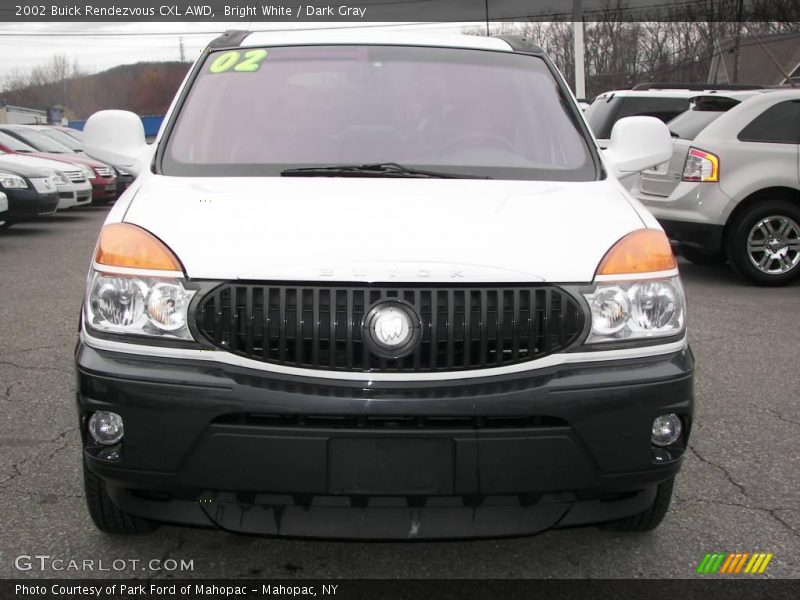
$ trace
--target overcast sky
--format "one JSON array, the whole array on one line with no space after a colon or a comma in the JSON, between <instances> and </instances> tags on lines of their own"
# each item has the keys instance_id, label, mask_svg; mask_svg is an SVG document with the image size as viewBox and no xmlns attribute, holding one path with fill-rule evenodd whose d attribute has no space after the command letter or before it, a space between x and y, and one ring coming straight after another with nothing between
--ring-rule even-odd
<instances>
[{"instance_id":1,"label":"overcast sky","mask_svg":"<svg viewBox=\"0 0 800 600\"><path fill-rule=\"evenodd\" d=\"M165 23L1 23L0 31L0 81L16 69L26 71L49 60L54 54L64 54L71 60L76 60L83 71L96 72L117 65L145 61L176 60L180 59L180 38L183 38L186 60L194 60L209 41L227 29L277 29L297 27L294 23L259 22L251 23L239 21L235 22ZM426 25L393 23L384 26L393 29L434 29L452 33L460 29L457 24L438 23ZM303 22L302 28L315 27L376 26L370 23L315 23Z\"/></svg>"}]
</instances>

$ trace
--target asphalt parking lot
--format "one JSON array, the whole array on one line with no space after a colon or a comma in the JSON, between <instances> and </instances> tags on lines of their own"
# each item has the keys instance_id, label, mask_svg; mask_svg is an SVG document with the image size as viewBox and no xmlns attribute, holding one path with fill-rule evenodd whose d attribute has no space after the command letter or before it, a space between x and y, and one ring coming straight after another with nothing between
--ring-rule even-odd
<instances>
[{"instance_id":1,"label":"asphalt parking lot","mask_svg":"<svg viewBox=\"0 0 800 600\"><path fill-rule=\"evenodd\" d=\"M0 231L0 549L0 577L145 577L406 578L691 577L704 553L716 551L771 552L775 554L764 577L800 577L800 284L778 290L744 286L727 267L700 267L681 262L690 305L690 340L698 361L696 423L690 450L678 481L672 509L660 527L650 534L618 534L591 528L554 531L531 537L488 541L407 543L348 543L266 539L230 535L223 532L162 527L153 536L112 538L95 530L84 508L79 444L74 405L73 349L86 269L106 208L88 207ZM19 555L45 555L66 561L94 560L94 571L39 569L17 570ZM144 567L151 559L193 560L193 571L181 573ZM127 560L123 569L97 570L100 559L107 568Z\"/></svg>"}]
</instances>

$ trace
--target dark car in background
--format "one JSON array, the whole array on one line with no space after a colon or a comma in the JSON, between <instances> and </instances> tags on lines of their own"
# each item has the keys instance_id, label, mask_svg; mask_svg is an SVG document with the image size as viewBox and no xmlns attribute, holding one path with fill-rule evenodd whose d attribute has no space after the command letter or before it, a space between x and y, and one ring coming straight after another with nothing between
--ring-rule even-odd
<instances>
[{"instance_id":1,"label":"dark car in background","mask_svg":"<svg viewBox=\"0 0 800 600\"><path fill-rule=\"evenodd\" d=\"M3 223L0 228L6 228L18 221L34 218L41 215L54 213L57 209L59 197L54 177L54 172L48 170L6 163L0 157L0 191L7 196L8 204L8 210L2 214Z\"/></svg>"},{"instance_id":2,"label":"dark car in background","mask_svg":"<svg viewBox=\"0 0 800 600\"><path fill-rule=\"evenodd\" d=\"M0 227L5 223L4 218L6 217L6 213L8 209L8 200L6 194L0 191Z\"/></svg>"},{"instance_id":3,"label":"dark car in background","mask_svg":"<svg viewBox=\"0 0 800 600\"><path fill-rule=\"evenodd\" d=\"M85 167L90 171L87 175L92 185L92 203L103 204L116 199L117 195L117 184L115 171L111 166L75 152L68 147L36 130L34 126L0 124L0 133L15 138L26 145L27 149L20 149L19 145L10 149L0 148L6 151L22 153L31 153L41 157ZM2 139L7 141L7 136Z\"/></svg>"}]
</instances>

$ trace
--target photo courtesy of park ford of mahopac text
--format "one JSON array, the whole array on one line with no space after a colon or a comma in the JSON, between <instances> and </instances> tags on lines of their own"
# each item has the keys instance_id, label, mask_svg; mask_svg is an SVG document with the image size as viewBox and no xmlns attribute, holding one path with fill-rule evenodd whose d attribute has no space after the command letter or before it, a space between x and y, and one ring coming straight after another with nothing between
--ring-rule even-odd
<instances>
[{"instance_id":1,"label":"photo courtesy of park ford of mahopac text","mask_svg":"<svg viewBox=\"0 0 800 600\"><path fill-rule=\"evenodd\" d=\"M0 599L64 600L327 598L786 599L800 597L800 353L800 4L795 0L47 0L16 0L0 5L0 565Z\"/></svg>"}]
</instances>

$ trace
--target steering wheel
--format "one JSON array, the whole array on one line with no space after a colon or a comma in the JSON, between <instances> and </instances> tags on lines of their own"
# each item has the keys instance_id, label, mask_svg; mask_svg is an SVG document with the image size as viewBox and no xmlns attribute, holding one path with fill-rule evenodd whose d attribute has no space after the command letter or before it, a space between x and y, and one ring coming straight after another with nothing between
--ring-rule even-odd
<instances>
[{"instance_id":1,"label":"steering wheel","mask_svg":"<svg viewBox=\"0 0 800 600\"><path fill-rule=\"evenodd\" d=\"M476 132L462 135L457 137L446 143L442 149L442 154L448 154L454 151L463 145L468 144L472 147L478 146L475 142L487 142L492 147L515 152L516 150L512 143L505 138L500 136L487 133Z\"/></svg>"}]
</instances>

